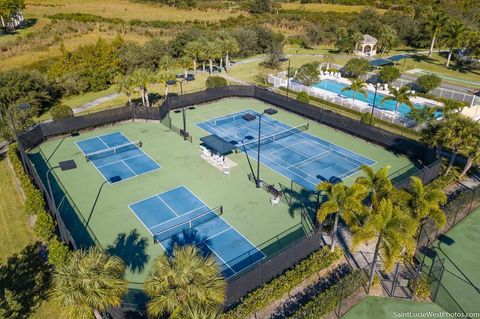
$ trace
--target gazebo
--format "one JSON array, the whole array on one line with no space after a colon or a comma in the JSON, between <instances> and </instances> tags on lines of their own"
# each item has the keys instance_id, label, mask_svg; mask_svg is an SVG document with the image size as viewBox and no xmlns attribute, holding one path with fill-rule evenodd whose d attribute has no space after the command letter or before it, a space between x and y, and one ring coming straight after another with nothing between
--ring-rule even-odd
<instances>
[{"instance_id":1,"label":"gazebo","mask_svg":"<svg viewBox=\"0 0 480 319\"><path fill-rule=\"evenodd\" d=\"M377 51L377 46L378 40L370 35L366 34L365 34L360 42L357 44L355 53L358 55L363 56L372 56L376 55Z\"/></svg>"}]
</instances>

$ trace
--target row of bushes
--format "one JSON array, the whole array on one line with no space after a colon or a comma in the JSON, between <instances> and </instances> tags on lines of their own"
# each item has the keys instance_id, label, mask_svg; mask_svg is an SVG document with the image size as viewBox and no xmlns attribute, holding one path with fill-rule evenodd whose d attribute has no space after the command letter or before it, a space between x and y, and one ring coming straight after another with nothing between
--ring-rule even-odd
<instances>
[{"instance_id":1,"label":"row of bushes","mask_svg":"<svg viewBox=\"0 0 480 319\"><path fill-rule=\"evenodd\" d=\"M357 116L360 120L365 113L353 110L331 102L315 97L311 96L309 98L310 101L314 101L330 108L336 109L340 111L349 113L356 116ZM375 118L375 123L379 124L383 128L388 127L404 132L410 136L415 136L420 137L421 133L412 129L404 127L400 125L379 119ZM297 95L300 93L290 89L288 93ZM288 90L284 87L280 87L280 91L281 90L286 92Z\"/></svg>"},{"instance_id":2,"label":"row of bushes","mask_svg":"<svg viewBox=\"0 0 480 319\"><path fill-rule=\"evenodd\" d=\"M336 284L315 297L294 314L291 318L306 319L315 319L323 317L332 311L334 311L341 301L351 295L362 286L366 284L368 280L367 276L363 270L357 269L344 277Z\"/></svg>"},{"instance_id":3,"label":"row of bushes","mask_svg":"<svg viewBox=\"0 0 480 319\"><path fill-rule=\"evenodd\" d=\"M42 194L38 188L36 188L30 177L24 170L18 151L17 145L13 144L9 148L7 155L9 160L12 165L15 176L16 176L25 195L25 212L28 216L32 216L36 215L36 220L34 230L35 235L48 246L48 257L49 263L58 267L65 262L68 257L69 251L68 247L58 240L55 234L55 228L56 224L53 218L46 210L46 203Z\"/></svg>"},{"instance_id":4,"label":"row of bushes","mask_svg":"<svg viewBox=\"0 0 480 319\"><path fill-rule=\"evenodd\" d=\"M222 319L248 318L251 314L264 308L284 295L288 293L305 279L330 266L341 258L342 254L340 248L331 253L329 247L323 247L322 249L313 253L308 257L285 272L267 283L251 292L241 299L240 303L235 307L222 315Z\"/></svg>"}]
</instances>

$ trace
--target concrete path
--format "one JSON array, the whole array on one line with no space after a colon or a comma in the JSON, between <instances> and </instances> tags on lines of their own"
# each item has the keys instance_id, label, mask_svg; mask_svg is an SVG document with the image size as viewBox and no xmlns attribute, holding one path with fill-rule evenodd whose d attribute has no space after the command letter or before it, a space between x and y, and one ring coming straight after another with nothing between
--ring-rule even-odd
<instances>
[{"instance_id":1,"label":"concrete path","mask_svg":"<svg viewBox=\"0 0 480 319\"><path fill-rule=\"evenodd\" d=\"M73 109L74 114L80 113L92 108L100 104L114 99L118 97L123 95L123 93L114 93L100 98Z\"/></svg>"}]
</instances>

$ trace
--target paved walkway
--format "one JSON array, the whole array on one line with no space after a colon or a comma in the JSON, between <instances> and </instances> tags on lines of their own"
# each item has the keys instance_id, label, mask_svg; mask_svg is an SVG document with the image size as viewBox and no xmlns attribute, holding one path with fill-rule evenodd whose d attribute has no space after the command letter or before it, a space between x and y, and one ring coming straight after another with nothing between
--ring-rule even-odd
<instances>
[{"instance_id":1,"label":"paved walkway","mask_svg":"<svg viewBox=\"0 0 480 319\"><path fill-rule=\"evenodd\" d=\"M74 114L80 113L92 108L100 104L114 99L118 97L123 95L123 93L115 93L108 95L87 103L81 106L77 107L73 109Z\"/></svg>"}]
</instances>

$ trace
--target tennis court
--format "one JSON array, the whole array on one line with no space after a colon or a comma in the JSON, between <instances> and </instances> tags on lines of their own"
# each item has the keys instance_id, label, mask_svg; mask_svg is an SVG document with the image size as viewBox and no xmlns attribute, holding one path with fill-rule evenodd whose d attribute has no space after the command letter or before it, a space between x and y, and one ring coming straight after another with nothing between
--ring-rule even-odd
<instances>
[{"instance_id":1,"label":"tennis court","mask_svg":"<svg viewBox=\"0 0 480 319\"><path fill-rule=\"evenodd\" d=\"M220 216L223 212L223 206L211 209L185 186L181 186L128 205L132 211L152 235L156 243L159 243L170 255L175 245L193 244L200 248L204 255L214 255L221 266L223 275L227 278L239 272L264 258L265 254L258 249Z\"/></svg>"},{"instance_id":2,"label":"tennis court","mask_svg":"<svg viewBox=\"0 0 480 319\"><path fill-rule=\"evenodd\" d=\"M99 136L76 142L77 147L82 151L87 161L91 162L105 179L111 184L145 174L160 168L161 166L147 155L140 149L142 142L133 142L120 132L114 132L106 135Z\"/></svg>"},{"instance_id":3,"label":"tennis court","mask_svg":"<svg viewBox=\"0 0 480 319\"><path fill-rule=\"evenodd\" d=\"M260 145L261 143L260 162L282 175L310 190L314 190L320 181L329 181L334 183L358 172L362 165L372 165L376 162L364 156L355 153L337 145L305 132L309 127L308 123L296 127L292 127L263 114L262 119ZM235 145L241 150L245 151L252 158L257 159L259 113L252 110L245 110L240 112L197 123L197 126L211 134L215 134ZM247 113L256 116L255 120L247 121L244 117Z\"/></svg>"}]
</instances>

